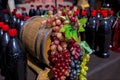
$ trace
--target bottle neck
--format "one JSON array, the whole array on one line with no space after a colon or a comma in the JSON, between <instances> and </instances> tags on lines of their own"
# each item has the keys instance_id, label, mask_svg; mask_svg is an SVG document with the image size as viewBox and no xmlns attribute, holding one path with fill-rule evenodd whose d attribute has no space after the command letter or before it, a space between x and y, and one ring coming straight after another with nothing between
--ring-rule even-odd
<instances>
[{"instance_id":1,"label":"bottle neck","mask_svg":"<svg viewBox=\"0 0 120 80\"><path fill-rule=\"evenodd\" d=\"M17 39L17 36L10 36L11 39Z\"/></svg>"},{"instance_id":2,"label":"bottle neck","mask_svg":"<svg viewBox=\"0 0 120 80\"><path fill-rule=\"evenodd\" d=\"M31 7L32 11L34 8L35 7Z\"/></svg>"},{"instance_id":3,"label":"bottle neck","mask_svg":"<svg viewBox=\"0 0 120 80\"><path fill-rule=\"evenodd\" d=\"M82 15L82 18L87 18L86 15Z\"/></svg>"},{"instance_id":4,"label":"bottle neck","mask_svg":"<svg viewBox=\"0 0 120 80\"><path fill-rule=\"evenodd\" d=\"M109 15L110 17L114 15L111 15L113 14Z\"/></svg>"},{"instance_id":5,"label":"bottle neck","mask_svg":"<svg viewBox=\"0 0 120 80\"><path fill-rule=\"evenodd\" d=\"M26 13L26 11L22 11L22 13Z\"/></svg>"},{"instance_id":6,"label":"bottle neck","mask_svg":"<svg viewBox=\"0 0 120 80\"><path fill-rule=\"evenodd\" d=\"M37 8L37 10L40 10L40 8Z\"/></svg>"},{"instance_id":7,"label":"bottle neck","mask_svg":"<svg viewBox=\"0 0 120 80\"><path fill-rule=\"evenodd\" d=\"M8 31L3 31L3 35L5 33L8 33Z\"/></svg>"},{"instance_id":8,"label":"bottle neck","mask_svg":"<svg viewBox=\"0 0 120 80\"><path fill-rule=\"evenodd\" d=\"M92 18L95 18L95 16L92 16Z\"/></svg>"}]
</instances>

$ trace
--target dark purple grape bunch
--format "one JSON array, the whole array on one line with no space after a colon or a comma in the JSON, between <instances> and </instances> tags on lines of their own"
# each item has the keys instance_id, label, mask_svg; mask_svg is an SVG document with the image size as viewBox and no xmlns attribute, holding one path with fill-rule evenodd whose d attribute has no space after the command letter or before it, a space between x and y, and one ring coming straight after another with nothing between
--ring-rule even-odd
<instances>
[{"instance_id":1,"label":"dark purple grape bunch","mask_svg":"<svg viewBox=\"0 0 120 80\"><path fill-rule=\"evenodd\" d=\"M70 79L78 80L78 78L77 74L80 73L80 68L81 60L80 56L81 50L80 45L76 43L77 42L73 39L72 39L69 45L69 50L71 55L70 59L71 57L71 63L69 67L69 68L71 72L70 73L70 77L69 75Z\"/></svg>"},{"instance_id":2,"label":"dark purple grape bunch","mask_svg":"<svg viewBox=\"0 0 120 80\"><path fill-rule=\"evenodd\" d=\"M80 67L81 62L80 59L77 59L77 60L72 56L71 55L71 60L72 60L69 68L71 72L70 73L69 78L70 76L70 79L78 80L78 75L76 74L80 73L81 68ZM80 57L79 56L79 58L80 58Z\"/></svg>"}]
</instances>

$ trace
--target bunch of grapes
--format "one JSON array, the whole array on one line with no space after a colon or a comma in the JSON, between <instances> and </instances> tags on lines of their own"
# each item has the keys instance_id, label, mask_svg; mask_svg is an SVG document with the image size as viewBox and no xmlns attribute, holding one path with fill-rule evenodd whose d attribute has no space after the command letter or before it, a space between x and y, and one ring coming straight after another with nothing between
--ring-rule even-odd
<instances>
[{"instance_id":1,"label":"bunch of grapes","mask_svg":"<svg viewBox=\"0 0 120 80\"><path fill-rule=\"evenodd\" d=\"M81 72L77 75L79 75L79 79L82 80L87 80L86 75L87 75L88 67L86 65L88 62L90 58L90 55L88 54L84 54L81 59L82 59L82 62L80 66L81 68Z\"/></svg>"},{"instance_id":2,"label":"bunch of grapes","mask_svg":"<svg viewBox=\"0 0 120 80\"><path fill-rule=\"evenodd\" d=\"M71 62L70 54L67 48L67 41L65 39L64 35L58 31L62 28L65 23L64 21L65 21L64 19L59 17L60 18L56 17L53 19L52 20L52 26L53 32L52 30L51 38L52 42L50 47L51 49L51 53L49 59L51 62L52 68L52 72L54 76L55 80L65 80L68 75L69 77L70 69L69 71L69 66Z\"/></svg>"},{"instance_id":3,"label":"bunch of grapes","mask_svg":"<svg viewBox=\"0 0 120 80\"><path fill-rule=\"evenodd\" d=\"M73 38L69 44L69 49L72 56L77 60L79 58L81 50L80 47L81 46L77 43L76 42Z\"/></svg>"},{"instance_id":4,"label":"bunch of grapes","mask_svg":"<svg viewBox=\"0 0 120 80\"><path fill-rule=\"evenodd\" d=\"M70 73L70 77L69 75L70 79L78 80L78 78L77 74L80 73L80 67L81 61L81 57L80 53L81 53L80 45L76 43L77 42L73 39L72 39L69 44L69 49L71 56L71 60L72 60L69 68L71 72Z\"/></svg>"}]
</instances>

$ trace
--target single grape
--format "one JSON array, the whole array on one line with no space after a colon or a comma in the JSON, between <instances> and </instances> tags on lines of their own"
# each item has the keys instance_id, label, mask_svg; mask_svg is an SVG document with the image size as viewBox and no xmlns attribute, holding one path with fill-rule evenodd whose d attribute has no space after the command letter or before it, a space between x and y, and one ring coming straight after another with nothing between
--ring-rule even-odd
<instances>
[{"instance_id":1,"label":"single grape","mask_svg":"<svg viewBox=\"0 0 120 80\"><path fill-rule=\"evenodd\" d=\"M80 69L80 65L76 65L76 69Z\"/></svg>"},{"instance_id":2,"label":"single grape","mask_svg":"<svg viewBox=\"0 0 120 80\"><path fill-rule=\"evenodd\" d=\"M73 69L75 67L75 63L72 61L71 60L71 64L70 64Z\"/></svg>"},{"instance_id":3,"label":"single grape","mask_svg":"<svg viewBox=\"0 0 120 80\"><path fill-rule=\"evenodd\" d=\"M75 70L77 71L78 74L80 71L80 69Z\"/></svg>"}]
</instances>

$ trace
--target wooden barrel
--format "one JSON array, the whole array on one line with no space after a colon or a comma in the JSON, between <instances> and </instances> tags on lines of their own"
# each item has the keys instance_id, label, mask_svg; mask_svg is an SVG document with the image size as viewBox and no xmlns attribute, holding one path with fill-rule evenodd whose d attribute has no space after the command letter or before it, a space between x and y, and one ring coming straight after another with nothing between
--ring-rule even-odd
<instances>
[{"instance_id":1,"label":"wooden barrel","mask_svg":"<svg viewBox=\"0 0 120 80\"><path fill-rule=\"evenodd\" d=\"M20 32L20 38L22 42L26 48L26 49L29 53L40 61L40 63L44 63L49 66L50 63L48 59L50 47L51 42L50 37L50 33L51 35L52 30L51 28L47 28L45 23L42 22L47 19L47 18L36 16L31 18L23 25L23 26Z\"/></svg>"}]
</instances>

